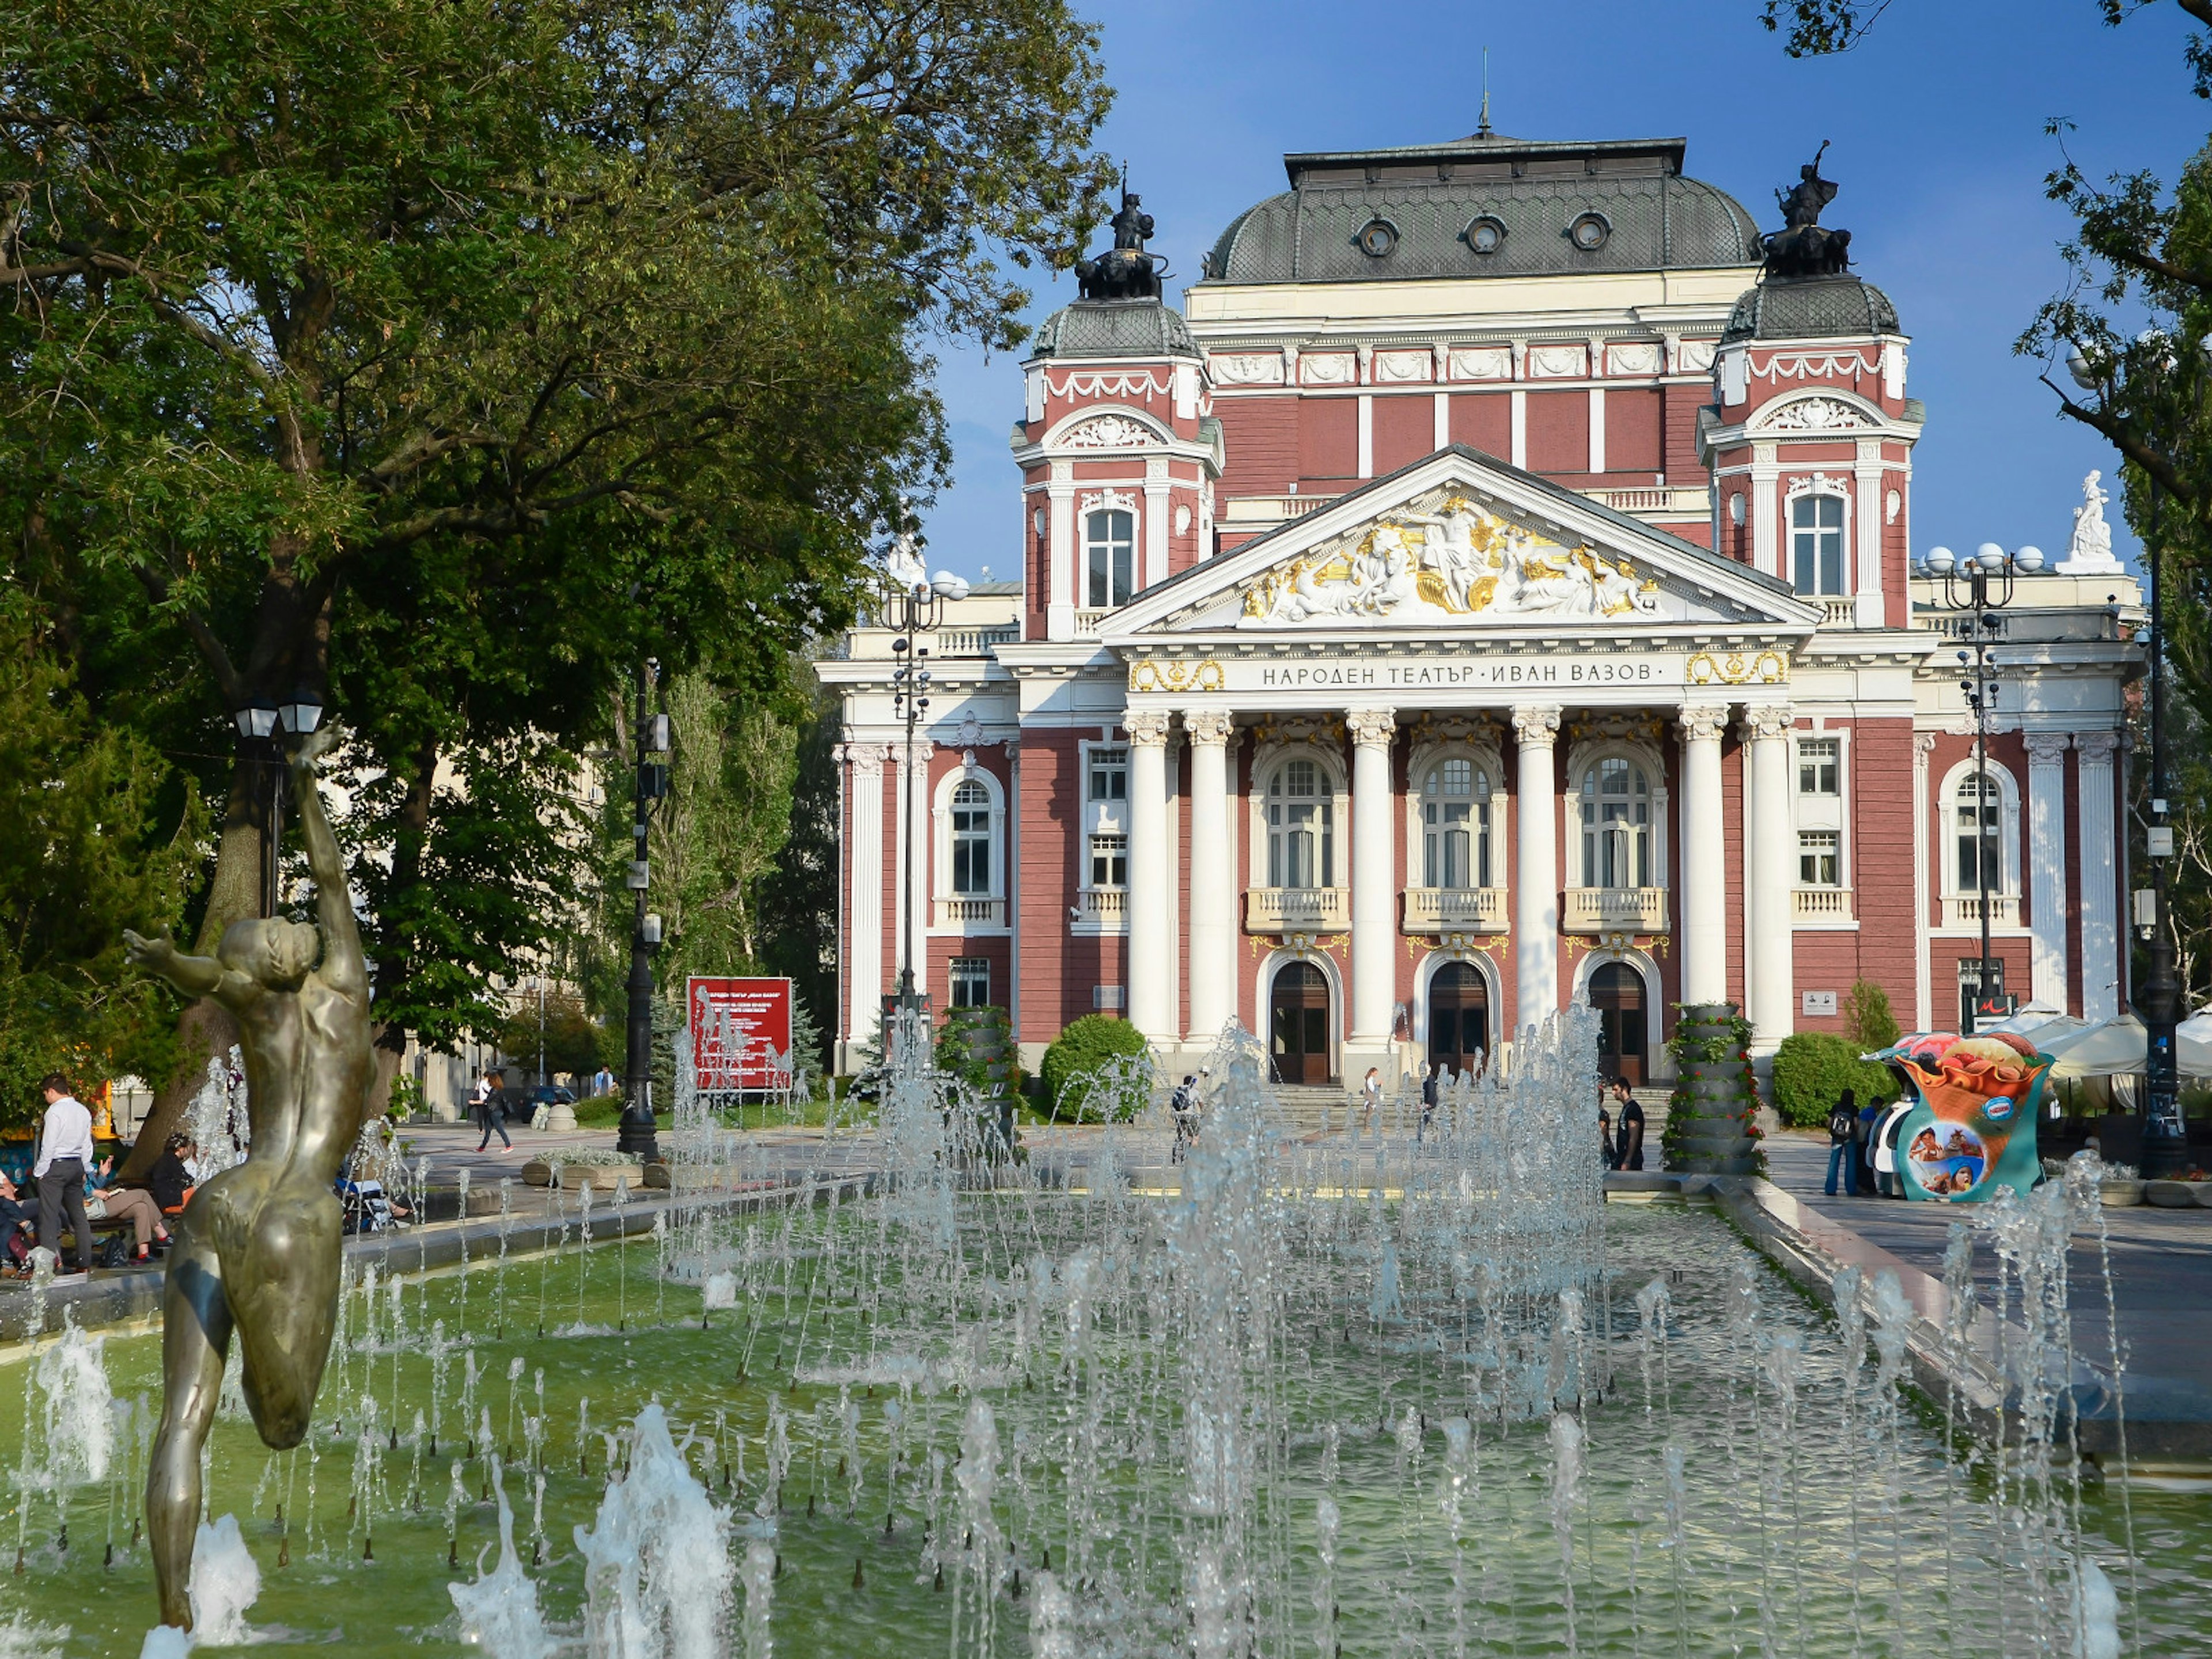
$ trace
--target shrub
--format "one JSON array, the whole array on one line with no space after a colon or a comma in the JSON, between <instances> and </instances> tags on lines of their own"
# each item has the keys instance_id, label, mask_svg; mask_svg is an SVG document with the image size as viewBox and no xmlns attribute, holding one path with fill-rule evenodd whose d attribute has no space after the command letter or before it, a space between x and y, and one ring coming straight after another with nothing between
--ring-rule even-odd
<instances>
[{"instance_id":1,"label":"shrub","mask_svg":"<svg viewBox=\"0 0 2212 1659\"><path fill-rule=\"evenodd\" d=\"M1777 1050L1771 1068L1774 1109L1785 1124L1802 1127L1821 1126L1845 1088L1854 1091L1858 1106L1895 1100L1901 1089L1887 1066L1860 1060L1858 1044L1844 1037L1826 1033L1798 1033L1784 1039Z\"/></svg>"},{"instance_id":2,"label":"shrub","mask_svg":"<svg viewBox=\"0 0 2212 1659\"><path fill-rule=\"evenodd\" d=\"M939 1018L933 1059L938 1068L963 1079L982 1097L1018 1097L1027 1084L1021 1070L1006 1010L998 1005L947 1009Z\"/></svg>"},{"instance_id":3,"label":"shrub","mask_svg":"<svg viewBox=\"0 0 2212 1659\"><path fill-rule=\"evenodd\" d=\"M1083 1109L1082 1097L1090 1079L1103 1065L1118 1059L1135 1059L1149 1053L1146 1040L1128 1021L1095 1013L1073 1021L1047 1050L1040 1067L1047 1100L1056 1104L1060 1117L1078 1116Z\"/></svg>"},{"instance_id":4,"label":"shrub","mask_svg":"<svg viewBox=\"0 0 2212 1659\"><path fill-rule=\"evenodd\" d=\"M1860 1054L1892 1047L1899 1041L1901 1032L1886 990L1876 982L1863 978L1854 981L1842 1007L1848 1037Z\"/></svg>"}]
</instances>

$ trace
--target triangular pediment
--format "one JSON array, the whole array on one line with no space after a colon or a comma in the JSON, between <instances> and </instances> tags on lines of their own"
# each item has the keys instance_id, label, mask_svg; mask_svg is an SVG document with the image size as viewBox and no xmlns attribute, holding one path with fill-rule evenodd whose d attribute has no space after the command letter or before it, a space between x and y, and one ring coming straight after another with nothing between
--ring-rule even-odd
<instances>
[{"instance_id":1,"label":"triangular pediment","mask_svg":"<svg viewBox=\"0 0 2212 1659\"><path fill-rule=\"evenodd\" d=\"M1779 582L1482 453L1455 446L1146 591L1102 624L1101 639L1110 645L1192 633L1285 637L1373 633L1522 635L1591 629L1811 631L1820 613Z\"/></svg>"}]
</instances>

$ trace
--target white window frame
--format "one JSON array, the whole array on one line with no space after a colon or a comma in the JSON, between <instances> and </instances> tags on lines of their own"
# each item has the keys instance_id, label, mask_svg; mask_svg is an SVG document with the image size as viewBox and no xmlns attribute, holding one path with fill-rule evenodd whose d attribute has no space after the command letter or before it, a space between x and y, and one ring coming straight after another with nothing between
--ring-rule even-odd
<instances>
[{"instance_id":1,"label":"white window frame","mask_svg":"<svg viewBox=\"0 0 2212 1659\"><path fill-rule=\"evenodd\" d=\"M948 966L947 1006L951 1007L993 1006L990 995L992 977L990 959L987 957L952 957ZM964 971L969 974L980 968L984 992L982 1000L975 1003L962 1003L958 994Z\"/></svg>"},{"instance_id":2,"label":"white window frame","mask_svg":"<svg viewBox=\"0 0 2212 1659\"><path fill-rule=\"evenodd\" d=\"M1798 847L1798 869L1796 884L1802 889L1844 889L1847 884L1843 879L1842 834L1839 830L1825 828L1802 828L1797 831ZM1808 853L1817 857L1821 851L1827 851L1834 860L1834 877L1828 880L1808 878L1804 872L1804 861ZM1808 837L1829 837L1830 846L1824 849L1808 847Z\"/></svg>"},{"instance_id":3,"label":"white window frame","mask_svg":"<svg viewBox=\"0 0 2212 1659\"><path fill-rule=\"evenodd\" d=\"M1126 934L1126 913L1117 907L1109 909L1090 896L1103 893L1126 894L1127 886L1099 886L1091 880L1093 839L1103 833L1122 838L1125 878L1129 829L1130 744L1127 739L1107 737L1080 740L1077 745L1077 789L1080 805L1077 838L1076 901L1070 912L1071 932L1080 936ZM1091 794L1094 758L1101 750L1119 753L1123 793L1118 800L1103 803ZM1098 805L1109 805L1110 829L1102 830Z\"/></svg>"},{"instance_id":4,"label":"white window frame","mask_svg":"<svg viewBox=\"0 0 2212 1659\"><path fill-rule=\"evenodd\" d=\"M1445 742L1418 749L1408 757L1406 794L1407 822L1407 887L1426 887L1426 782L1429 776L1449 762L1460 761L1472 765L1476 790L1469 799L1473 806L1488 808L1489 887L1504 888L1506 829L1503 816L1507 800L1497 755L1473 743ZM1473 873L1480 875L1482 860L1478 816L1470 814L1470 836L1475 842Z\"/></svg>"},{"instance_id":5,"label":"white window frame","mask_svg":"<svg viewBox=\"0 0 2212 1659\"><path fill-rule=\"evenodd\" d=\"M1317 763L1325 793L1316 798L1326 800L1331 807L1332 867L1329 890L1347 890L1350 879L1350 801L1348 773L1342 756L1316 742L1300 739L1262 744L1253 759L1249 800L1248 858L1252 889L1269 887L1269 851L1268 792L1276 774L1290 762L1308 758Z\"/></svg>"},{"instance_id":6,"label":"white window frame","mask_svg":"<svg viewBox=\"0 0 2212 1659\"><path fill-rule=\"evenodd\" d=\"M1794 481L1786 490L1783 507L1783 578L1800 597L1815 600L1849 597L1853 592L1852 500L1847 482L1816 475ZM1837 528L1838 562L1836 588L1798 589L1796 583L1797 542L1796 505L1809 499L1836 501L1841 521ZM1815 525L1809 532L1816 536L1826 533L1825 528Z\"/></svg>"},{"instance_id":7,"label":"white window frame","mask_svg":"<svg viewBox=\"0 0 2212 1659\"><path fill-rule=\"evenodd\" d=\"M1135 505L1116 500L1086 505L1080 520L1081 568L1083 575L1082 610L1095 611L1117 608L1130 602L1140 587L1138 565L1141 526ZM1109 520L1115 515L1126 516L1129 532L1126 544L1117 542L1108 530L1103 532L1097 528L1101 520ZM1114 556L1117 546L1127 555L1126 585L1119 597L1115 597ZM1095 557L1102 553L1106 560L1104 599L1098 599L1093 582Z\"/></svg>"},{"instance_id":8,"label":"white window frame","mask_svg":"<svg viewBox=\"0 0 2212 1659\"><path fill-rule=\"evenodd\" d=\"M2021 895L2022 850L2021 787L2008 766L1992 757L1987 769L1999 796L1998 872L2001 879L1991 885L1992 894L2018 899ZM1958 809L1964 782L1978 774L1979 768L1971 755L1946 773L1938 793L1938 850L1942 896L1948 900L1972 896L1979 890L1960 884L1958 865Z\"/></svg>"},{"instance_id":9,"label":"white window frame","mask_svg":"<svg viewBox=\"0 0 2212 1659\"><path fill-rule=\"evenodd\" d=\"M1265 886L1324 891L1340 885L1339 842L1340 832L1330 773L1316 758L1301 753L1285 757L1267 770L1260 794L1266 837ZM1294 803L1311 805L1316 815L1306 834L1312 839L1310 880L1301 883L1280 878L1292 874L1291 845L1302 833L1292 830L1288 814ZM1310 768L1313 787L1311 792L1293 796L1287 787L1287 773L1298 767ZM1282 808L1285 817L1278 823L1276 808Z\"/></svg>"},{"instance_id":10,"label":"white window frame","mask_svg":"<svg viewBox=\"0 0 2212 1659\"><path fill-rule=\"evenodd\" d=\"M1608 743L1576 755L1568 779L1574 816L1570 836L1570 856L1576 879L1568 884L1583 889L1600 886L1589 863L1587 839L1590 828L1586 817L1585 803L1601 798L1584 794L1583 781L1588 775L1608 760L1620 760L1644 776L1647 811L1642 831L1644 871L1650 879L1618 890L1666 888L1665 840L1661 830L1668 805L1663 771L1656 767L1650 756L1628 746Z\"/></svg>"},{"instance_id":11,"label":"white window frame","mask_svg":"<svg viewBox=\"0 0 2212 1659\"><path fill-rule=\"evenodd\" d=\"M1000 933L1010 931L1004 915L1007 892L1007 801L1004 785L993 773L980 766L968 765L948 772L934 787L932 817L932 900L989 900L1000 902L1001 920L996 924L935 923L936 902L933 902L931 933L954 936ZM979 893L958 893L953 884L955 837L952 823L952 798L957 788L969 782L981 785L988 797L988 854L990 864L988 890Z\"/></svg>"}]
</instances>

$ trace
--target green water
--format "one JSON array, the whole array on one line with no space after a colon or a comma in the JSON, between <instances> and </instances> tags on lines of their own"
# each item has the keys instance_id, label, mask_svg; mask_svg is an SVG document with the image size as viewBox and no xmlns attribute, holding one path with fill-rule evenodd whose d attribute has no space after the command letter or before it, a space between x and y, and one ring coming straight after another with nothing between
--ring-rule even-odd
<instances>
[{"instance_id":1,"label":"green water","mask_svg":"<svg viewBox=\"0 0 2212 1659\"><path fill-rule=\"evenodd\" d=\"M572 1533L593 1519L609 1474L603 1432L658 1397L703 1480L745 1518L759 1501L772 1392L788 1412L792 1457L775 1524L783 1571L774 1586L776 1652L794 1656L1028 1652L1036 1569L1082 1550L1092 1576L1077 1589L1080 1652L1189 1652L1178 1539L1204 1531L1176 1502L1175 1352L1139 1291L1100 1331L1100 1365L1080 1384L1043 1349L1012 1365L1007 1262L989 1262L993 1200L967 1200L975 1309L989 1315L1001 1457L997 1517L1026 1587L1000 1578L985 1624L956 1564L940 1591L924 1554L935 1453L956 1455L966 1395L915 1390L893 1428L893 1386L851 1385L860 1420L848 1443L835 1384L793 1383L790 1373L894 1352L954 1353L969 1334L945 1324L903 1329L896 1297L864 1308L838 1277L867 1261L864 1215L805 1218L786 1257L763 1249L740 1273L740 1306L702 1318L698 1288L655 1285L650 1242L510 1264L404 1281L403 1340L334 1363L312 1447L272 1458L241 1417L217 1424L208 1510L238 1515L264 1577L250 1617L264 1655L458 1653L445 1516L452 1460L464 1460L458 1548L465 1569L495 1540L488 1454L502 1453L524 1559L531 1558L535 1475L544 1474L541 1601L556 1626L575 1621L583 1587ZM1567 1582L1582 1654L1991 1654L2029 1651L2036 1608L2018 1518L2000 1509L1986 1471L1948 1473L1938 1419L1857 1411L1858 1450L1847 1440L1837 1330L1761 1264L1761 1328L1796 1335L1805 1350L1792 1424L1724 1330L1723 1293L1745 1247L1708 1215L1620 1208L1607 1213L1613 1392L1585 1412L1589 1474L1571 1511L1565 1571L1552 1503L1553 1449L1541 1424L1482 1425L1456 1547L1446 1521L1443 1418L1468 1409L1465 1366L1418 1336L1347 1318L1339 1279L1356 1265L1317 1231L1294 1252L1266 1413L1282 1431L1263 1455L1252 1522L1256 1649L1267 1654L1565 1653ZM13 1496L0 1543L0 1616L68 1632L41 1642L0 1633L0 1655L135 1656L154 1611L149 1561L131 1538L143 1449L126 1436L106 1486ZM2124 1623L2146 1654L2201 1653L2212 1625L2212 1498L2134 1492L2132 1560L2120 1493L2090 1487L2079 1495L2080 1534L2119 1589ZM435 1455L410 1433L431 1393L430 1325L473 1334L495 1447L474 1443L459 1408L462 1362L450 1364ZM1672 1269L1665 1389L1644 1395L1630 1297ZM117 1397L158 1404L158 1337L109 1337L103 1360ZM1028 1203L1024 1244L1049 1256L1091 1233L1079 1200ZM1343 1516L1331 1620L1316 1604L1316 1504L1330 1495ZM364 1394L374 1396L380 1464L367 1518L353 1499ZM19 1365L0 1413L0 1459L21 1459L29 1370ZM1686 1453L1687 1510L1670 1524L1662 1447L1670 1439ZM1086 1414L1097 1425L1097 1455L1083 1462L1072 1437ZM939 1525L956 1525L953 1480L936 1472ZM544 1425L539 1470L526 1469L528 1418ZM380 1331L392 1331L389 1296L378 1293Z\"/></svg>"}]
</instances>

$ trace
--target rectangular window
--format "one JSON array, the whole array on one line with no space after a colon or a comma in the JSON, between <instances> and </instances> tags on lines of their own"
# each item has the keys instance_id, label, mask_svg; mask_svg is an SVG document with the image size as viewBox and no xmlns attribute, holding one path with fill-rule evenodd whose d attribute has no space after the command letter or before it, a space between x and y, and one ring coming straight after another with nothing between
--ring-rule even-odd
<instances>
[{"instance_id":1,"label":"rectangular window","mask_svg":"<svg viewBox=\"0 0 2212 1659\"><path fill-rule=\"evenodd\" d=\"M1134 514L1126 511L1105 508L1085 515L1088 606L1092 609L1103 609L1127 604L1133 592Z\"/></svg>"},{"instance_id":2,"label":"rectangular window","mask_svg":"<svg viewBox=\"0 0 2212 1659\"><path fill-rule=\"evenodd\" d=\"M1840 740L1836 738L1807 738L1798 741L1799 792L1802 796L1835 796L1839 793Z\"/></svg>"},{"instance_id":3,"label":"rectangular window","mask_svg":"<svg viewBox=\"0 0 2212 1659\"><path fill-rule=\"evenodd\" d=\"M1840 886L1840 834L1832 830L1805 830L1799 833L1800 866L1799 884L1805 886L1832 887Z\"/></svg>"},{"instance_id":4,"label":"rectangular window","mask_svg":"<svg viewBox=\"0 0 2212 1659\"><path fill-rule=\"evenodd\" d=\"M1090 749L1087 799L1091 802L1119 802L1127 799L1127 752L1126 747L1102 745Z\"/></svg>"},{"instance_id":5,"label":"rectangular window","mask_svg":"<svg viewBox=\"0 0 2212 1659\"><path fill-rule=\"evenodd\" d=\"M979 1007L990 1004L990 965L987 957L953 958L951 966L951 1005L954 1007Z\"/></svg>"},{"instance_id":6,"label":"rectangular window","mask_svg":"<svg viewBox=\"0 0 2212 1659\"><path fill-rule=\"evenodd\" d=\"M1844 501L1838 495L1808 494L1792 503L1791 522L1792 570L1796 591L1807 595L1840 595L1844 591L1843 570Z\"/></svg>"},{"instance_id":7,"label":"rectangular window","mask_svg":"<svg viewBox=\"0 0 2212 1659\"><path fill-rule=\"evenodd\" d=\"M1984 982L1984 964L1978 958L1959 958L1957 963L1960 1000L1960 1030L1972 1030L1975 1025L2008 1018L2014 1012L2013 1000L2005 992L2003 960L1993 957L1986 964L1988 974L1986 988Z\"/></svg>"},{"instance_id":8,"label":"rectangular window","mask_svg":"<svg viewBox=\"0 0 2212 1659\"><path fill-rule=\"evenodd\" d=\"M1127 836L1120 835L1100 835L1091 837L1091 886L1095 889L1123 889L1127 883Z\"/></svg>"}]
</instances>

